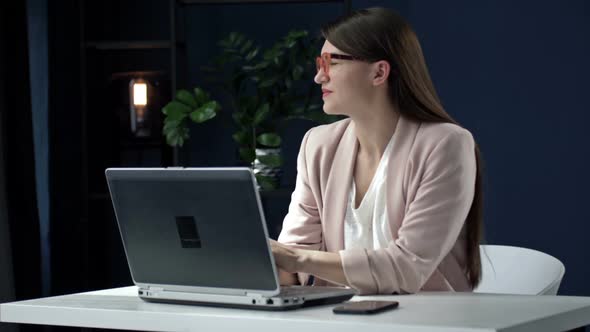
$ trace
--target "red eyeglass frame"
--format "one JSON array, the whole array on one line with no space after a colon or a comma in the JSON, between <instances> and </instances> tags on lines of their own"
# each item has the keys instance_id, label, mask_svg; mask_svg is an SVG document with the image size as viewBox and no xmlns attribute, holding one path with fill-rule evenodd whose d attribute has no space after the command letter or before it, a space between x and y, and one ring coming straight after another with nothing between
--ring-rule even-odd
<instances>
[{"instance_id":1,"label":"red eyeglass frame","mask_svg":"<svg viewBox=\"0 0 590 332\"><path fill-rule=\"evenodd\" d=\"M346 60L357 61L363 61L361 58L349 55L325 52L321 54L321 56L316 57L316 69L318 72L321 68L325 75L329 76L330 63L332 59Z\"/></svg>"}]
</instances>

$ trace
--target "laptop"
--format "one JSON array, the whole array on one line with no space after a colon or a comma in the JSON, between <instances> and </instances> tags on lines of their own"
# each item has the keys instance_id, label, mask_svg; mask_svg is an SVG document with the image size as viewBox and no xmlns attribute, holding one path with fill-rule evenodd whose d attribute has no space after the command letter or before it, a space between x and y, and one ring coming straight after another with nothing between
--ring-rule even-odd
<instances>
[{"instance_id":1,"label":"laptop","mask_svg":"<svg viewBox=\"0 0 590 332\"><path fill-rule=\"evenodd\" d=\"M255 177L251 169L245 167L223 168L110 168L105 171L107 182L133 282L138 286L138 296L145 301L206 305L271 310L287 310L306 306L337 303L347 300L354 295L354 290L344 287L280 286L274 259L269 245L267 228Z\"/></svg>"}]
</instances>

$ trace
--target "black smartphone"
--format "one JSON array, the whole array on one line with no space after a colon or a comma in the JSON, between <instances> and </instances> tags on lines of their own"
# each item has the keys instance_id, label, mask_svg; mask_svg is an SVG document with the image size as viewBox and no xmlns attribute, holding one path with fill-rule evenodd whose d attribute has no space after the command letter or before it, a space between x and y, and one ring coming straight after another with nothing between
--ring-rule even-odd
<instances>
[{"instance_id":1,"label":"black smartphone","mask_svg":"<svg viewBox=\"0 0 590 332\"><path fill-rule=\"evenodd\" d=\"M396 301L373 301L368 300L364 301L350 302L345 302L343 305L333 308L333 312L336 314L373 314L397 308L400 304Z\"/></svg>"}]
</instances>

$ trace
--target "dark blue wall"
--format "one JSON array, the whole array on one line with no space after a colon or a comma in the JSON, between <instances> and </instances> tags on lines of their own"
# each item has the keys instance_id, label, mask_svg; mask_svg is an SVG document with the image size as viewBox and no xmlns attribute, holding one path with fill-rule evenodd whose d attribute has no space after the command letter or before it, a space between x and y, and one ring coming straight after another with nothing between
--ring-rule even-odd
<instances>
[{"instance_id":1,"label":"dark blue wall","mask_svg":"<svg viewBox=\"0 0 590 332\"><path fill-rule=\"evenodd\" d=\"M523 246L546 252L560 259L567 268L560 294L590 295L590 287L586 280L590 273L590 268L586 263L590 258L585 242L590 232L590 216L587 190L590 186L588 171L590 134L585 128L590 120L587 103L590 50L590 5L584 0L562 2L558 1L412 1L353 1L353 9L378 5L397 9L414 27L420 39L434 81L447 111L473 133L482 150L485 161L485 216L486 238L489 243ZM291 28L318 29L321 24L341 14L343 7L335 4L315 5L195 6L187 11L187 33L190 84L202 84L196 68L214 54L214 43L230 31L242 31L267 45ZM235 163L235 155L230 136L231 130L224 127L230 120L222 116L210 125L194 128L190 145L190 165L225 165ZM286 163L283 184L289 186L294 182L296 153L304 131L314 124L299 123L290 128L285 141Z\"/></svg>"}]
</instances>

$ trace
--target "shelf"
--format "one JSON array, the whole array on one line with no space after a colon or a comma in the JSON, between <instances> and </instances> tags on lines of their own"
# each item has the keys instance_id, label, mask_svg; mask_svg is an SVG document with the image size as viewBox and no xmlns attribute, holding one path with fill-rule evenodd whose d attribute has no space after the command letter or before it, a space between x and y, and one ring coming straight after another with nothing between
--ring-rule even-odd
<instances>
[{"instance_id":1,"label":"shelf","mask_svg":"<svg viewBox=\"0 0 590 332\"><path fill-rule=\"evenodd\" d=\"M120 147L126 149L151 149L162 148L166 146L159 140L157 141L121 141L119 144Z\"/></svg>"},{"instance_id":2,"label":"shelf","mask_svg":"<svg viewBox=\"0 0 590 332\"><path fill-rule=\"evenodd\" d=\"M225 4L267 4L278 3L282 4L291 3L342 3L347 1L345 0L179 0L180 3L185 5L200 4L206 5Z\"/></svg>"},{"instance_id":3,"label":"shelf","mask_svg":"<svg viewBox=\"0 0 590 332\"><path fill-rule=\"evenodd\" d=\"M168 40L147 40L143 41L96 41L86 42L85 45L86 48L94 48L100 50L138 50L161 49L170 49L173 44Z\"/></svg>"},{"instance_id":4,"label":"shelf","mask_svg":"<svg viewBox=\"0 0 590 332\"><path fill-rule=\"evenodd\" d=\"M150 78L156 78L163 77L167 75L168 75L168 71L160 70L145 70L143 71L135 71L119 72L111 74L110 78L111 82L112 80L123 79L129 79L133 77Z\"/></svg>"}]
</instances>

